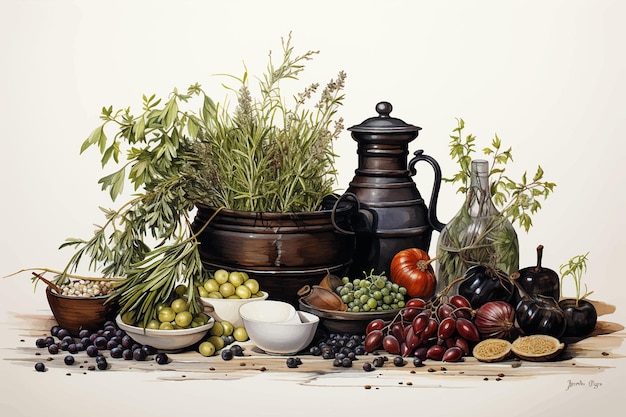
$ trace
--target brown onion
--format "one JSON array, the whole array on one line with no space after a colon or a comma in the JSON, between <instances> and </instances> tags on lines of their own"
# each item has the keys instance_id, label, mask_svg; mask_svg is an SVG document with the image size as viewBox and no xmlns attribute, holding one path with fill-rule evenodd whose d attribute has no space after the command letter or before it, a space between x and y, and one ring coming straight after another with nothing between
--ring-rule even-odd
<instances>
[{"instance_id":1,"label":"brown onion","mask_svg":"<svg viewBox=\"0 0 626 417\"><path fill-rule=\"evenodd\" d=\"M493 338L505 339L510 338L514 328L515 318L515 308L510 304L504 301L489 301L477 309L474 319L474 323L478 330L482 339Z\"/></svg>"}]
</instances>

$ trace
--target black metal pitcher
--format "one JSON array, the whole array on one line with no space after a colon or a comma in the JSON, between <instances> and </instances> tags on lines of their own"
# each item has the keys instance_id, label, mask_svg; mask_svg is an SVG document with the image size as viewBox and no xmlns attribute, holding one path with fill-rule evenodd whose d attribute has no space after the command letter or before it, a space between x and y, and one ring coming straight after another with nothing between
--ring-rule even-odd
<instances>
[{"instance_id":1,"label":"black metal pitcher","mask_svg":"<svg viewBox=\"0 0 626 417\"><path fill-rule=\"evenodd\" d=\"M342 199L353 199L359 207L357 218L353 221L353 232L356 236L356 248L350 276L359 276L372 270L376 273L384 273L389 276L391 260L396 253L403 249L415 247L428 251L433 230L441 231L445 225L437 219L436 210L438 195L441 184L441 169L436 160L419 150L414 153L414 157L407 163L408 153L408 144L417 137L420 127L408 124L401 120L390 116L392 105L387 102L381 102L376 105L378 116L369 118L359 124L349 128L353 138L358 144L358 167L352 180ZM416 173L415 164L420 161L427 161L434 169L434 181L429 206L427 207L412 178Z\"/></svg>"}]
</instances>

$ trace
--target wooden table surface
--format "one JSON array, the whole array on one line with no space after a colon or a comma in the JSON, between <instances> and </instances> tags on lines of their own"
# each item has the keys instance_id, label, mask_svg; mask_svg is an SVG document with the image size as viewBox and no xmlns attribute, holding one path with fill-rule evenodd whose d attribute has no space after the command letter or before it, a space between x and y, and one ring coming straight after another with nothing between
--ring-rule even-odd
<instances>
[{"instance_id":1,"label":"wooden table surface","mask_svg":"<svg viewBox=\"0 0 626 417\"><path fill-rule=\"evenodd\" d=\"M566 349L558 360L546 362L534 362L512 359L497 363L482 363L469 356L461 362L454 363L426 360L423 367L414 367L409 357L405 367L395 367L391 361L392 355L381 352L360 356L353 364L352 368L334 367L332 361L304 353L297 355L303 362L298 368L287 368L285 356L271 356L265 354L249 342L240 343L244 349L244 356L225 361L218 355L211 357L204 357L194 350L168 354L171 363L159 366L154 360L140 361L108 358L109 368L105 371L95 370L95 359L87 356L85 352L75 353L76 363L71 366L65 365L63 359L67 352L51 355L47 350L35 346L35 339L49 334L51 327L56 324L51 314L44 312L32 314L14 313L18 329L15 347L4 353L5 360L32 368L36 362L43 361L50 372L61 372L68 375L91 372L142 372L165 371L156 378L166 380L225 380L242 379L265 373L307 384L326 384L324 376L345 376L342 384L350 384L350 376L366 376L361 364L380 354L389 356L390 360L382 367L368 373L373 386L392 385L437 384L454 379L463 380L501 381L507 379L533 378L543 375L566 375L571 372L580 375L594 375L614 366L611 359L624 357L618 352L626 335L623 325L601 319L614 311L615 307L603 303L595 302L600 318L593 334L585 339L566 342ZM362 379L354 378L354 384L363 386Z\"/></svg>"}]
</instances>

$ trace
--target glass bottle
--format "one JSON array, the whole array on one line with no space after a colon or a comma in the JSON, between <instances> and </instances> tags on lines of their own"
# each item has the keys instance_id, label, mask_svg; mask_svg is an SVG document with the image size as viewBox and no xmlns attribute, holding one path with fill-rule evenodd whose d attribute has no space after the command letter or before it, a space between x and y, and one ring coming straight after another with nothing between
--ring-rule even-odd
<instances>
[{"instance_id":1,"label":"glass bottle","mask_svg":"<svg viewBox=\"0 0 626 417\"><path fill-rule=\"evenodd\" d=\"M511 223L495 206L492 200L489 179L489 163L485 160L472 160L471 165L471 182L466 195L466 201L457 214L447 224L440 234L437 246L437 293L441 292L451 283L464 275L467 269L475 265L484 265L501 270L509 275L519 270L519 246L516 232ZM448 293L452 294L457 293L458 282Z\"/></svg>"}]
</instances>

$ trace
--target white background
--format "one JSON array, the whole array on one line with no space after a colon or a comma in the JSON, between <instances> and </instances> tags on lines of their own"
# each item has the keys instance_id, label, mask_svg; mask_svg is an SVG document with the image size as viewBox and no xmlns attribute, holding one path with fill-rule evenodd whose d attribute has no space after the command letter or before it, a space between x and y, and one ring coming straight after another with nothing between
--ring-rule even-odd
<instances>
[{"instance_id":1,"label":"white background","mask_svg":"<svg viewBox=\"0 0 626 417\"><path fill-rule=\"evenodd\" d=\"M101 106L140 108L142 94L167 95L175 86L181 90L198 81L220 101L225 94L215 73L242 74L244 62L252 74L262 74L270 50L280 54L280 38L292 33L296 51L321 50L302 75L303 86L316 80L323 84L343 69L347 72L346 100L341 112L347 128L375 115L375 103L385 99L395 106L392 115L423 128L410 150L422 149L439 161L445 177L457 171L448 154L449 137L458 116L466 121L466 132L477 135L480 147L488 145L495 132L512 151L516 162L508 169L515 178L541 164L547 180L558 183L555 193L536 216L530 233L519 231L522 267L534 264L536 245L545 245L544 266L556 268L574 255L590 251L590 266L585 282L595 293L590 297L619 307L608 320L625 323L623 262L625 246L623 144L626 59L624 51L626 3L618 0L508 1L318 1L305 4L292 1L123 1L0 0L0 120L2 143L0 150L0 276L28 267L62 268L71 253L56 249L68 236L87 237L102 218L97 206L115 207L96 182L103 174L95 148L79 156L80 144L98 124ZM135 412L156 416L189 413L188 404L231 413L241 409L286 411L297 399L307 403L304 413L327 410L366 414L373 411L408 413L427 411L432 415L470 407L505 415L569 410L571 416L608 409L625 374L622 366L599 375L604 382L601 391L584 390L584 396L566 393L567 377L537 379L492 390L431 391L419 398L403 398L401 392L366 392L307 388L278 381L267 386L257 382L188 384L178 383L138 384L151 376L98 376L90 386L65 379L64 404L94 402L95 392ZM7 391L0 391L0 408L16 415L31 415L36 409L61 410L54 381L3 361L0 365L17 382ZM10 330L13 313L47 308L41 289L34 295L27 275L0 280L1 324ZM356 167L356 144L346 130L335 146L339 157L338 192L346 189ZM452 185L443 183L437 208L440 220L447 223L464 201ZM432 175L426 163L415 180L428 202ZM11 346L15 339L7 339L2 346Z\"/></svg>"}]
</instances>

